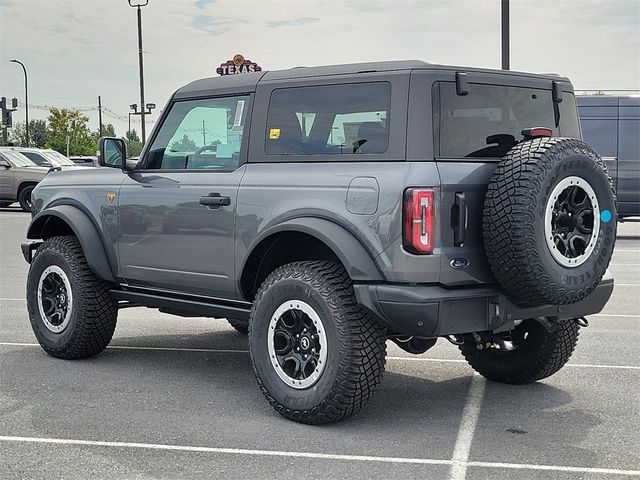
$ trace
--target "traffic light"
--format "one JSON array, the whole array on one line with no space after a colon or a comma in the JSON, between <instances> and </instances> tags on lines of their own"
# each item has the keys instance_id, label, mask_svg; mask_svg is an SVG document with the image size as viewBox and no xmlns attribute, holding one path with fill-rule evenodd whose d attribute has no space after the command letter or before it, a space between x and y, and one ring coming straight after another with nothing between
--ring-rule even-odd
<instances>
[{"instance_id":1,"label":"traffic light","mask_svg":"<svg viewBox=\"0 0 640 480\"><path fill-rule=\"evenodd\" d=\"M2 123L5 128L12 128L12 112L16 110L18 105L18 101L16 97L11 100L11 108L7 108L7 101L6 97L0 97L0 106Z\"/></svg>"}]
</instances>

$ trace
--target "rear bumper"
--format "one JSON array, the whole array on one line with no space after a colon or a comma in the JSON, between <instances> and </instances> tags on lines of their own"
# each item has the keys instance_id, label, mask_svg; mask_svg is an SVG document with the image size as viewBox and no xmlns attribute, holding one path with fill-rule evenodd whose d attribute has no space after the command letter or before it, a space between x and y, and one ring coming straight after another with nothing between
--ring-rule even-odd
<instances>
[{"instance_id":1,"label":"rear bumper","mask_svg":"<svg viewBox=\"0 0 640 480\"><path fill-rule=\"evenodd\" d=\"M485 331L497 331L511 329L515 321L535 317L547 317L559 320L584 316L600 312L608 301L613 291L614 285L613 277L607 272L601 282L589 296L578 303L565 305L545 305L533 307L521 307L512 302L501 289L494 287L475 287L450 289L439 286L394 285L376 284L355 284L354 288L357 301L393 332L401 334L429 337Z\"/></svg>"}]
</instances>

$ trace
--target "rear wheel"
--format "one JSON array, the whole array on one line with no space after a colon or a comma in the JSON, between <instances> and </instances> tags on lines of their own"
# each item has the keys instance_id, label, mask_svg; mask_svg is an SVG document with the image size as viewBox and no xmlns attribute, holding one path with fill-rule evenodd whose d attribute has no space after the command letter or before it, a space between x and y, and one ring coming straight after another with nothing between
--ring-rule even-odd
<instances>
[{"instance_id":1,"label":"rear wheel","mask_svg":"<svg viewBox=\"0 0 640 480\"><path fill-rule=\"evenodd\" d=\"M95 276L89 267L77 238L70 236L48 238L39 248L30 267L27 282L27 303L32 329L40 344L47 353L55 357L66 359L74 359L90 357L103 351L109 343L115 330L118 309L117 303L109 294L110 284Z\"/></svg>"},{"instance_id":2,"label":"rear wheel","mask_svg":"<svg viewBox=\"0 0 640 480\"><path fill-rule=\"evenodd\" d=\"M284 417L306 424L319 424L337 421L355 414L368 402L380 382L385 360L385 329L378 324L356 303L350 278L341 265L326 261L305 261L288 264L271 273L261 287L254 301L249 324L249 343L252 362L259 386L270 404Z\"/></svg>"},{"instance_id":3,"label":"rear wheel","mask_svg":"<svg viewBox=\"0 0 640 480\"><path fill-rule=\"evenodd\" d=\"M542 324L533 319L527 319L510 332L501 334L496 334L488 349L485 343L482 349L478 349L478 343L470 337L459 347L464 357L473 369L488 379L498 382L510 384L525 384L534 382L552 375L564 366L572 354L577 343L579 326L574 320L563 321L553 325L552 331L548 331Z\"/></svg>"},{"instance_id":4,"label":"rear wheel","mask_svg":"<svg viewBox=\"0 0 640 480\"><path fill-rule=\"evenodd\" d=\"M18 201L22 209L27 212L30 212L32 208L31 199L31 194L35 186L33 185L24 186L20 191L18 195Z\"/></svg>"}]
</instances>

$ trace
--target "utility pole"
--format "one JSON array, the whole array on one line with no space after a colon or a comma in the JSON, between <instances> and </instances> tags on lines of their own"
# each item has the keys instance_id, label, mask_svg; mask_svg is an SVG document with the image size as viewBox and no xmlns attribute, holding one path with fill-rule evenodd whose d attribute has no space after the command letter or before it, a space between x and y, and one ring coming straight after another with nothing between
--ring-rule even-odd
<instances>
[{"instance_id":1,"label":"utility pole","mask_svg":"<svg viewBox=\"0 0 640 480\"><path fill-rule=\"evenodd\" d=\"M510 48L509 27L510 29L509 21L510 17L509 10L509 0L501 0L501 35L502 57L502 70L510 70Z\"/></svg>"},{"instance_id":2,"label":"utility pole","mask_svg":"<svg viewBox=\"0 0 640 480\"><path fill-rule=\"evenodd\" d=\"M203 119L202 123L202 127L203 141L203 146L205 146L207 145L206 140L206 135L205 122Z\"/></svg>"},{"instance_id":3,"label":"utility pole","mask_svg":"<svg viewBox=\"0 0 640 480\"><path fill-rule=\"evenodd\" d=\"M98 96L98 101L99 121L99 137L102 137L103 128L102 117L102 111L101 100L101 96Z\"/></svg>"},{"instance_id":4,"label":"utility pole","mask_svg":"<svg viewBox=\"0 0 640 480\"><path fill-rule=\"evenodd\" d=\"M29 126L28 103L28 81L26 68L24 64L16 59L11 59L10 62L19 64L22 68L24 73L25 89L25 118L26 140L26 145L24 146L29 146Z\"/></svg>"},{"instance_id":5,"label":"utility pole","mask_svg":"<svg viewBox=\"0 0 640 480\"><path fill-rule=\"evenodd\" d=\"M140 104L141 108L140 112L141 120L141 135L142 143L144 144L146 140L145 117L145 112L144 105L145 107L144 92L144 77L143 56L142 33L142 26L141 7L147 6L149 0L138 0L138 3L135 3L135 0L128 0L129 6L137 8L138 43L139 65L140 98Z\"/></svg>"}]
</instances>

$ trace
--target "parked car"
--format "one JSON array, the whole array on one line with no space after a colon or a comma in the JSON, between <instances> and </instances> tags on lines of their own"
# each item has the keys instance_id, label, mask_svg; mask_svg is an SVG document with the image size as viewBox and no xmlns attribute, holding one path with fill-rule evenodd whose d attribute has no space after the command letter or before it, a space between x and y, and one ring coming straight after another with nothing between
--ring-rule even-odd
<instances>
[{"instance_id":1,"label":"parked car","mask_svg":"<svg viewBox=\"0 0 640 480\"><path fill-rule=\"evenodd\" d=\"M606 163L615 186L616 190L618 206L618 216L620 220L633 216L640 216L640 97L624 96L591 95L576 97L580 116L584 140L592 146L603 158Z\"/></svg>"},{"instance_id":2,"label":"parked car","mask_svg":"<svg viewBox=\"0 0 640 480\"><path fill-rule=\"evenodd\" d=\"M238 331L248 333L250 356L259 387L276 412L295 421L312 424L332 422L354 415L374 395L384 368L387 338L412 354L424 353L443 337L457 345L471 366L487 378L509 384L531 383L556 373L572 355L585 315L600 312L613 292L613 279L607 270L616 239L615 196L602 160L581 138L573 87L568 78L402 61L282 70L197 80L177 90L167 105L137 163L127 163L126 142L114 137L99 141L99 171L68 171L47 177L34 191L35 207L22 251L30 266L26 290L29 315L37 339L49 355L66 359L85 358L101 352L112 339L119 307L144 305L177 315L227 318ZM191 132L215 132L203 139Z\"/></svg>"},{"instance_id":3,"label":"parked car","mask_svg":"<svg viewBox=\"0 0 640 480\"><path fill-rule=\"evenodd\" d=\"M54 167L63 169L80 167L77 164L65 156L54 150L50 149L43 149L27 147L8 147L22 154L39 166L48 167Z\"/></svg>"},{"instance_id":4,"label":"parked car","mask_svg":"<svg viewBox=\"0 0 640 480\"><path fill-rule=\"evenodd\" d=\"M25 211L30 211L32 206L31 201L31 194L35 186L47 175L49 168L39 167L26 157L13 149L7 148L0 148L0 207L4 208L18 201L21 207Z\"/></svg>"}]
</instances>

